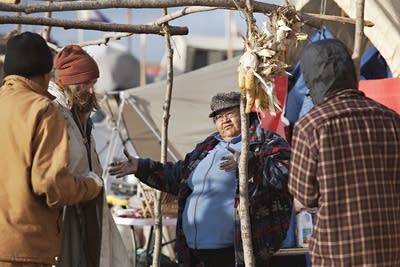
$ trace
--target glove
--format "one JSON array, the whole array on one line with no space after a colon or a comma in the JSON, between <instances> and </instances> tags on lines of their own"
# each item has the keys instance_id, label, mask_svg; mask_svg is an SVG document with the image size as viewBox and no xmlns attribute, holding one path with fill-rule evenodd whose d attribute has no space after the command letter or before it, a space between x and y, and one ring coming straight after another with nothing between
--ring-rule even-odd
<instances>
[{"instance_id":1,"label":"glove","mask_svg":"<svg viewBox=\"0 0 400 267\"><path fill-rule=\"evenodd\" d=\"M91 179L100 187L104 186L103 185L103 180L94 172L90 171L86 176L87 178Z\"/></svg>"},{"instance_id":2,"label":"glove","mask_svg":"<svg viewBox=\"0 0 400 267\"><path fill-rule=\"evenodd\" d=\"M86 175L86 178L93 179L91 180L95 181L96 185L99 187L103 187L103 180L95 173L91 171Z\"/></svg>"}]
</instances>

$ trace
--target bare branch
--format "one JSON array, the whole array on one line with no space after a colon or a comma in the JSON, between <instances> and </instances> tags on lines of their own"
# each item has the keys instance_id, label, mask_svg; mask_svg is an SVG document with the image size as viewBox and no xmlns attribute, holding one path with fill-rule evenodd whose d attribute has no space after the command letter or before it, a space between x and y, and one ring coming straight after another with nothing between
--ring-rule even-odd
<instances>
[{"instance_id":1,"label":"bare branch","mask_svg":"<svg viewBox=\"0 0 400 267\"><path fill-rule=\"evenodd\" d=\"M302 19L303 19L305 23L312 22L314 23L319 20L335 22L341 23L352 24L356 24L356 20L352 18L338 16L309 13L302 13ZM370 21L366 20L364 22L364 26L367 27L373 27L374 23Z\"/></svg>"},{"instance_id":2,"label":"bare branch","mask_svg":"<svg viewBox=\"0 0 400 267\"><path fill-rule=\"evenodd\" d=\"M132 33L111 33L113 34L107 33L109 34L106 34L101 38L93 40L85 41L78 44L82 47L96 45L107 44L111 39L118 40L122 38L127 37L132 35Z\"/></svg>"},{"instance_id":3,"label":"bare branch","mask_svg":"<svg viewBox=\"0 0 400 267\"><path fill-rule=\"evenodd\" d=\"M51 11L55 12L60 11L87 10L105 9L114 8L166 8L171 7L194 6L204 6L224 8L236 8L235 4L230 0L153 0L104 0L100 1L81 1L73 2L71 1L55 2L50 5L38 4L25 4L17 5L2 3L0 3L0 10L2 11L23 12L27 14ZM254 2L254 12L268 12L277 8L279 6L260 2Z\"/></svg>"},{"instance_id":4,"label":"bare branch","mask_svg":"<svg viewBox=\"0 0 400 267\"><path fill-rule=\"evenodd\" d=\"M195 6L191 7L186 7L178 11L171 14L165 15L154 21L148 24L159 25L161 25L162 24L178 18L192 13L196 13L201 12L210 11L218 9L219 8L214 7Z\"/></svg>"},{"instance_id":5,"label":"bare branch","mask_svg":"<svg viewBox=\"0 0 400 267\"><path fill-rule=\"evenodd\" d=\"M217 9L218 8L208 7L204 7L196 6L194 7L186 7L174 13L166 15L154 21L147 23L147 25L161 25L161 24L169 22L171 20L193 13L209 11ZM118 40L122 38L128 37L132 35L132 33L107 33L101 38L98 39L82 42L78 44L82 47L88 46L95 45L107 44L110 40L115 39L113 40Z\"/></svg>"},{"instance_id":6,"label":"bare branch","mask_svg":"<svg viewBox=\"0 0 400 267\"><path fill-rule=\"evenodd\" d=\"M117 32L142 33L164 35L163 27L154 25L134 25L111 23L100 22L78 21L64 20L48 18L34 17L5 16L0 16L0 24L17 24L42 25L49 26L62 27L66 29L82 29ZM169 34L174 35L184 35L188 34L188 27L176 27L171 26Z\"/></svg>"},{"instance_id":7,"label":"bare branch","mask_svg":"<svg viewBox=\"0 0 400 267\"><path fill-rule=\"evenodd\" d=\"M52 49L58 53L59 52L63 49L61 48L59 48L56 44L49 42L47 42L47 45Z\"/></svg>"},{"instance_id":8,"label":"bare branch","mask_svg":"<svg viewBox=\"0 0 400 267\"><path fill-rule=\"evenodd\" d=\"M6 41L13 36L19 33L18 32L16 29L13 30L3 35L0 35L0 41Z\"/></svg>"}]
</instances>

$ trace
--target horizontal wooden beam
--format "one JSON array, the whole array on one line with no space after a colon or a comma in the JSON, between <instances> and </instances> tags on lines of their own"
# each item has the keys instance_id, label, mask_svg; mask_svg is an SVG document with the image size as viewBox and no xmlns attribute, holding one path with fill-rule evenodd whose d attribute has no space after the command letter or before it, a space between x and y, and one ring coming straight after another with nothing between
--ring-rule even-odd
<instances>
[{"instance_id":1,"label":"horizontal wooden beam","mask_svg":"<svg viewBox=\"0 0 400 267\"><path fill-rule=\"evenodd\" d=\"M0 3L17 4L21 1L19 0L0 0Z\"/></svg>"},{"instance_id":2,"label":"horizontal wooden beam","mask_svg":"<svg viewBox=\"0 0 400 267\"><path fill-rule=\"evenodd\" d=\"M356 20L352 18L339 16L329 15L318 14L310 13L304 13L302 17L304 19L307 24L307 20L309 20L315 22L316 20L323 21L328 21L341 23L350 24L354 24L355 26ZM370 21L366 20L364 20L364 26L369 27L375 26L374 25L374 23Z\"/></svg>"},{"instance_id":3,"label":"horizontal wooden beam","mask_svg":"<svg viewBox=\"0 0 400 267\"><path fill-rule=\"evenodd\" d=\"M111 23L100 22L78 21L65 20L48 18L38 17L10 16L0 16L0 24L16 24L39 25L46 26L61 27L67 29L78 29L95 30L107 32L121 32L141 34L153 34L164 35L164 27L157 25L134 25ZM169 35L188 35L188 27L169 26Z\"/></svg>"},{"instance_id":4,"label":"horizontal wooden beam","mask_svg":"<svg viewBox=\"0 0 400 267\"><path fill-rule=\"evenodd\" d=\"M0 10L5 11L22 12L27 14L50 11L50 12L82 10L91 10L115 8L133 8L137 9L144 8L168 8L173 7L196 6L204 6L222 8L230 8L235 9L237 8L235 3L245 5L243 1L221 0L103 0L99 1L65 1L37 4L24 4L16 5L0 3ZM254 1L254 12L269 12L278 8L280 6L261 2Z\"/></svg>"}]
</instances>

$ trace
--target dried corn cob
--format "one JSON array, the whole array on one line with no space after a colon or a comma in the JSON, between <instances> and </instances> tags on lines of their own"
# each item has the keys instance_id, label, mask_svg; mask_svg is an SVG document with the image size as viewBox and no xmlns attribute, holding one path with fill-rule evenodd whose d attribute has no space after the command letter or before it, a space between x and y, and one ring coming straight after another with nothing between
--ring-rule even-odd
<instances>
[{"instance_id":1,"label":"dried corn cob","mask_svg":"<svg viewBox=\"0 0 400 267\"><path fill-rule=\"evenodd\" d=\"M255 89L254 72L252 68L248 68L246 71L245 81L246 95L246 107L245 111L246 113L250 113L254 103L255 99Z\"/></svg>"}]
</instances>

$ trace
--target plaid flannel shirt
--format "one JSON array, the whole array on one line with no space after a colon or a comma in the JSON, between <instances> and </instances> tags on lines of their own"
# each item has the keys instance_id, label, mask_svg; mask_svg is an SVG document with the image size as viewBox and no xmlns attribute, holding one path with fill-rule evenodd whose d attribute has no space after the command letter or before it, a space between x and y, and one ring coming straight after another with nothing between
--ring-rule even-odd
<instances>
[{"instance_id":1,"label":"plaid flannel shirt","mask_svg":"<svg viewBox=\"0 0 400 267\"><path fill-rule=\"evenodd\" d=\"M358 90L346 89L327 99L304 116L295 126L293 135L289 177L289 189L293 196L306 206L318 208L317 217L310 244L310 251L313 267L324 266L346 267L351 266L400 266L400 119L399 115L365 96Z\"/></svg>"}]
</instances>

